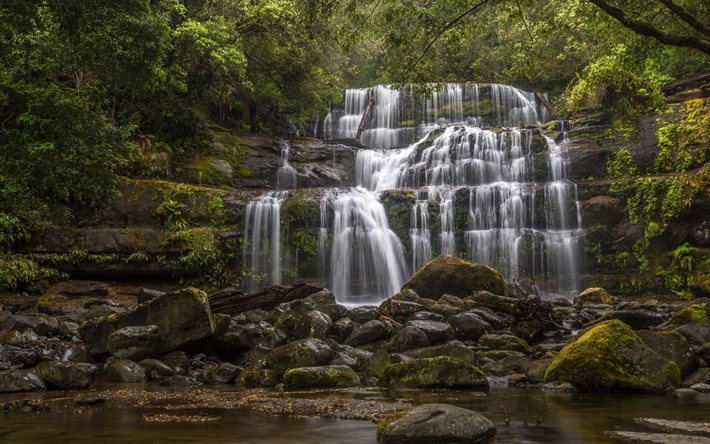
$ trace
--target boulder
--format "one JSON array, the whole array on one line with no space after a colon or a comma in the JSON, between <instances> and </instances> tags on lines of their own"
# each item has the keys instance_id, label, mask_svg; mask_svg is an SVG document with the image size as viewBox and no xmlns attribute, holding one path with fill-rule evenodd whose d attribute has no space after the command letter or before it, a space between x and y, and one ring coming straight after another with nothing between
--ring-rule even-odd
<instances>
[{"instance_id":1,"label":"boulder","mask_svg":"<svg viewBox=\"0 0 710 444\"><path fill-rule=\"evenodd\" d=\"M455 340L446 343L427 347L410 350L405 353L408 356L414 358L432 358L442 356L446 356L456 358L472 364L478 364L478 356L476 352L467 347L460 341Z\"/></svg>"},{"instance_id":2,"label":"boulder","mask_svg":"<svg viewBox=\"0 0 710 444\"><path fill-rule=\"evenodd\" d=\"M127 383L142 382L146 380L145 370L139 365L131 360L123 359L109 359L104 366L101 377L104 381L111 382L123 382Z\"/></svg>"},{"instance_id":3,"label":"boulder","mask_svg":"<svg viewBox=\"0 0 710 444\"><path fill-rule=\"evenodd\" d=\"M456 338L462 340L471 340L476 341L487 332L493 329L491 325L476 314L469 312L465 312L449 317L448 322L452 327Z\"/></svg>"},{"instance_id":4,"label":"boulder","mask_svg":"<svg viewBox=\"0 0 710 444\"><path fill-rule=\"evenodd\" d=\"M425 358L394 364L386 365L380 379L380 385L386 386L420 388L459 388L488 389L488 382L483 372L477 367L460 359L443 356L432 358Z\"/></svg>"},{"instance_id":5,"label":"boulder","mask_svg":"<svg viewBox=\"0 0 710 444\"><path fill-rule=\"evenodd\" d=\"M166 293L162 291L146 288L142 288L138 294L137 299L138 304L142 304L147 302L157 297L162 296Z\"/></svg>"},{"instance_id":6,"label":"boulder","mask_svg":"<svg viewBox=\"0 0 710 444\"><path fill-rule=\"evenodd\" d=\"M646 345L629 326L617 320L610 320L595 326L585 331L577 338L570 341L558 354L548 368L545 375L545 382L569 382L581 391L630 391L653 392L664 391L680 385L680 370L676 364L663 358Z\"/></svg>"},{"instance_id":7,"label":"boulder","mask_svg":"<svg viewBox=\"0 0 710 444\"><path fill-rule=\"evenodd\" d=\"M347 311L343 316L348 318L354 321L362 324L379 318L379 312L378 307L372 306L362 306L353 308Z\"/></svg>"},{"instance_id":8,"label":"boulder","mask_svg":"<svg viewBox=\"0 0 710 444\"><path fill-rule=\"evenodd\" d=\"M407 325L414 327L424 332L427 336L431 344L438 344L454 338L454 334L453 330L449 324L443 322L433 321L417 320L407 322Z\"/></svg>"},{"instance_id":9,"label":"boulder","mask_svg":"<svg viewBox=\"0 0 710 444\"><path fill-rule=\"evenodd\" d=\"M31 330L41 336L46 336L55 332L58 327L58 320L54 317L43 315L21 315L17 314L12 316L2 323L2 330L15 330L21 332Z\"/></svg>"},{"instance_id":10,"label":"boulder","mask_svg":"<svg viewBox=\"0 0 710 444\"><path fill-rule=\"evenodd\" d=\"M609 305L613 304L613 299L605 289L598 287L594 287L592 288L588 288L580 293L574 300L574 305L578 308L595 305L604 304Z\"/></svg>"},{"instance_id":11,"label":"boulder","mask_svg":"<svg viewBox=\"0 0 710 444\"><path fill-rule=\"evenodd\" d=\"M331 328L330 333L338 342L344 341L352 332L356 326L359 326L359 324L346 317L342 317L333 323Z\"/></svg>"},{"instance_id":12,"label":"boulder","mask_svg":"<svg viewBox=\"0 0 710 444\"><path fill-rule=\"evenodd\" d=\"M482 367L487 374L498 376L509 376L516 373L521 374L525 374L530 369L531 363L530 356L520 352L508 350L493 350L489 351L479 352L478 355L482 363Z\"/></svg>"},{"instance_id":13,"label":"boulder","mask_svg":"<svg viewBox=\"0 0 710 444\"><path fill-rule=\"evenodd\" d=\"M44 382L36 373L24 371L12 370L0 372L0 393L9 393L33 391L46 389L46 386Z\"/></svg>"},{"instance_id":14,"label":"boulder","mask_svg":"<svg viewBox=\"0 0 710 444\"><path fill-rule=\"evenodd\" d=\"M393 337L389 350L393 352L402 352L412 349L424 347L428 347L430 344L428 337L424 331L412 326L406 326L399 330Z\"/></svg>"},{"instance_id":15,"label":"boulder","mask_svg":"<svg viewBox=\"0 0 710 444\"><path fill-rule=\"evenodd\" d=\"M95 380L98 370L95 365L87 363L76 363L64 361L41 362L36 368L37 374L48 384L53 387L61 389L83 389L89 386Z\"/></svg>"},{"instance_id":16,"label":"boulder","mask_svg":"<svg viewBox=\"0 0 710 444\"><path fill-rule=\"evenodd\" d=\"M403 319L417 312L426 310L427 307L419 303L413 301L401 300L391 298L386 300L380 305L379 310L381 315L397 319Z\"/></svg>"},{"instance_id":17,"label":"boulder","mask_svg":"<svg viewBox=\"0 0 710 444\"><path fill-rule=\"evenodd\" d=\"M326 365L330 362L336 352L323 341L315 338L308 338L294 341L275 348L271 350L266 359L266 367L274 370L279 378L283 375L285 371L292 368L321 366Z\"/></svg>"},{"instance_id":18,"label":"boulder","mask_svg":"<svg viewBox=\"0 0 710 444\"><path fill-rule=\"evenodd\" d=\"M344 343L353 346L358 346L378 341L385 338L387 334L387 330L384 323L379 320L371 320L366 322L353 330Z\"/></svg>"},{"instance_id":19,"label":"boulder","mask_svg":"<svg viewBox=\"0 0 710 444\"><path fill-rule=\"evenodd\" d=\"M697 367L697 359L694 355L686 338L678 332L672 331L655 331L641 330L636 332L643 341L648 346L661 356L676 363L681 371L681 375L687 375Z\"/></svg>"},{"instance_id":20,"label":"boulder","mask_svg":"<svg viewBox=\"0 0 710 444\"><path fill-rule=\"evenodd\" d=\"M425 298L438 299L444 294L448 294L460 297L466 297L475 291L484 290L496 294L505 294L505 281L499 272L487 266L471 262L450 255L441 255L432 260L414 274L404 285L401 291L412 290Z\"/></svg>"},{"instance_id":21,"label":"boulder","mask_svg":"<svg viewBox=\"0 0 710 444\"><path fill-rule=\"evenodd\" d=\"M162 361L157 359L143 359L139 364L145 371L148 378L153 380L158 379L163 377L167 377L174 376L175 372L172 368Z\"/></svg>"},{"instance_id":22,"label":"boulder","mask_svg":"<svg viewBox=\"0 0 710 444\"><path fill-rule=\"evenodd\" d=\"M677 311L672 314L669 324L673 326L679 326L689 324L710 324L710 307L703 304L695 304Z\"/></svg>"},{"instance_id":23,"label":"boulder","mask_svg":"<svg viewBox=\"0 0 710 444\"><path fill-rule=\"evenodd\" d=\"M526 341L513 335L503 334L486 334L479 339L479 344L483 346L488 347L493 350L506 350L515 351L528 354L532 353L532 350Z\"/></svg>"},{"instance_id":24,"label":"boulder","mask_svg":"<svg viewBox=\"0 0 710 444\"><path fill-rule=\"evenodd\" d=\"M496 429L493 423L483 416L473 411L446 404L424 404L401 414L386 417L380 420L377 426L377 439L385 443L407 444L432 443L479 443L487 441L495 435Z\"/></svg>"},{"instance_id":25,"label":"boulder","mask_svg":"<svg viewBox=\"0 0 710 444\"><path fill-rule=\"evenodd\" d=\"M145 325L143 326L134 326L121 328L111 333L108 338L107 348L112 355L118 358L127 359L137 361L153 357L157 354L161 339L160 331L157 325Z\"/></svg>"},{"instance_id":26,"label":"boulder","mask_svg":"<svg viewBox=\"0 0 710 444\"><path fill-rule=\"evenodd\" d=\"M222 384L228 384L233 383L238 376L242 369L239 367L230 363L222 363L213 369L203 371L198 379L201 382L205 384L215 385Z\"/></svg>"},{"instance_id":27,"label":"boulder","mask_svg":"<svg viewBox=\"0 0 710 444\"><path fill-rule=\"evenodd\" d=\"M214 333L214 322L206 294L198 289L190 287L174 292L159 296L124 313L111 315L107 317L90 320L82 324L79 328L79 332L89 351L93 356L106 354L108 350L108 338L111 333L123 327L136 326L155 325L159 328L161 335L157 353L163 353L171 351L198 340L204 339Z\"/></svg>"},{"instance_id":28,"label":"boulder","mask_svg":"<svg viewBox=\"0 0 710 444\"><path fill-rule=\"evenodd\" d=\"M329 331L332 325L332 322L329 316L319 311L311 310L299 317L295 323L294 334L296 339L309 338L326 339Z\"/></svg>"},{"instance_id":29,"label":"boulder","mask_svg":"<svg viewBox=\"0 0 710 444\"><path fill-rule=\"evenodd\" d=\"M328 366L307 367L293 368L286 371L283 378L286 385L292 388L336 388L360 386L360 379L353 369L347 366L339 365L330 365Z\"/></svg>"},{"instance_id":30,"label":"boulder","mask_svg":"<svg viewBox=\"0 0 710 444\"><path fill-rule=\"evenodd\" d=\"M174 370L178 370L187 371L189 364L188 355L183 351L178 350L161 355L158 359L167 365Z\"/></svg>"},{"instance_id":31,"label":"boulder","mask_svg":"<svg viewBox=\"0 0 710 444\"><path fill-rule=\"evenodd\" d=\"M618 320L635 330L648 329L659 325L663 323L665 318L662 314L646 309L620 309L611 311L600 318L594 321L594 325L600 323L610 320Z\"/></svg>"},{"instance_id":32,"label":"boulder","mask_svg":"<svg viewBox=\"0 0 710 444\"><path fill-rule=\"evenodd\" d=\"M707 383L710 384L710 367L701 367L696 370L684 378L682 384L683 387L690 387L696 384L703 384Z\"/></svg>"}]
</instances>

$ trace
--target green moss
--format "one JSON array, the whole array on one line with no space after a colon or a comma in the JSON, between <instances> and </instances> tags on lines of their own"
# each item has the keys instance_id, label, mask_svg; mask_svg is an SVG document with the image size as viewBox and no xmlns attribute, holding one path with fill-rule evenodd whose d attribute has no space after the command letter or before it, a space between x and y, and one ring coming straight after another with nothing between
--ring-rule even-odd
<instances>
[{"instance_id":1,"label":"green moss","mask_svg":"<svg viewBox=\"0 0 710 444\"><path fill-rule=\"evenodd\" d=\"M402 410L403 411L397 411L383 415L377 423L376 432L377 440L383 440L385 436L385 430L388 425L395 420L400 418L405 415L406 411Z\"/></svg>"},{"instance_id":2,"label":"green moss","mask_svg":"<svg viewBox=\"0 0 710 444\"><path fill-rule=\"evenodd\" d=\"M710 323L710 308L705 305L695 304L674 312L671 316L670 323L675 326L677 326L694 323L701 323L703 324Z\"/></svg>"},{"instance_id":3,"label":"green moss","mask_svg":"<svg viewBox=\"0 0 710 444\"><path fill-rule=\"evenodd\" d=\"M328 366L324 367L305 367L289 369L284 373L283 380L288 387L299 388L329 388L350 387L360 385L360 380L356 373L350 368L345 366Z\"/></svg>"},{"instance_id":4,"label":"green moss","mask_svg":"<svg viewBox=\"0 0 710 444\"><path fill-rule=\"evenodd\" d=\"M380 381L381 385L422 388L432 387L455 388L487 388L488 384L485 375L481 369L460 359L447 356L440 356L432 358L423 358L396 364L389 364L384 369Z\"/></svg>"}]
</instances>

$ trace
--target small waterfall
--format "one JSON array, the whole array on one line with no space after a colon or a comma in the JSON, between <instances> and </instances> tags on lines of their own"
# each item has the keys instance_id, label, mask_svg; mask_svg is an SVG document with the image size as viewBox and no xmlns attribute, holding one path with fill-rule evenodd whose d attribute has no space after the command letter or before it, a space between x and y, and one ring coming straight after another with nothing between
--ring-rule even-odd
<instances>
[{"instance_id":1,"label":"small waterfall","mask_svg":"<svg viewBox=\"0 0 710 444\"><path fill-rule=\"evenodd\" d=\"M281 144L281 151L280 166L277 172L277 189L291 189L296 188L297 182L297 175L296 171L289 163L289 144L284 141Z\"/></svg>"},{"instance_id":2,"label":"small waterfall","mask_svg":"<svg viewBox=\"0 0 710 444\"><path fill-rule=\"evenodd\" d=\"M417 270L432 259L432 254L431 237L429 227L429 215L428 200L422 198L421 193L417 193L415 203L412 207L410 225L411 223L410 233L410 237L412 245L412 262L413 270Z\"/></svg>"},{"instance_id":3,"label":"small waterfall","mask_svg":"<svg viewBox=\"0 0 710 444\"><path fill-rule=\"evenodd\" d=\"M398 237L390 230L385 210L376 193L358 187L339 191L332 201L334 215L332 233L331 278L330 284L339 301L350 304L377 303L388 295L393 295L399 290L406 277L406 270L402 245Z\"/></svg>"},{"instance_id":4,"label":"small waterfall","mask_svg":"<svg viewBox=\"0 0 710 444\"><path fill-rule=\"evenodd\" d=\"M282 203L288 196L288 191L269 191L247 205L246 209L243 234L245 242L243 257L244 276L242 284L247 291L253 292L272 284L280 284L282 280L281 248L280 233L280 212Z\"/></svg>"}]
</instances>

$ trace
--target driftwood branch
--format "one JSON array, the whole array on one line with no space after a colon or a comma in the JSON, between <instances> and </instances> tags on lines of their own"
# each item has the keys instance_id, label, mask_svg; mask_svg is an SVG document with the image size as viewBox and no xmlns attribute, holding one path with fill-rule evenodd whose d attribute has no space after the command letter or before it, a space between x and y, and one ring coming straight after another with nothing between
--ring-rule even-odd
<instances>
[{"instance_id":1,"label":"driftwood branch","mask_svg":"<svg viewBox=\"0 0 710 444\"><path fill-rule=\"evenodd\" d=\"M301 283L286 287L278 285L273 286L259 292L251 294L246 294L242 291L236 288L226 288L210 295L208 300L213 313L219 313L233 316L253 309L272 310L283 303L305 298L322 290L320 287L304 283Z\"/></svg>"},{"instance_id":2,"label":"driftwood branch","mask_svg":"<svg viewBox=\"0 0 710 444\"><path fill-rule=\"evenodd\" d=\"M374 95L370 94L370 96L367 104L359 123L358 128L355 139L359 140L361 135L364 130L367 118L369 114L374 103Z\"/></svg>"}]
</instances>

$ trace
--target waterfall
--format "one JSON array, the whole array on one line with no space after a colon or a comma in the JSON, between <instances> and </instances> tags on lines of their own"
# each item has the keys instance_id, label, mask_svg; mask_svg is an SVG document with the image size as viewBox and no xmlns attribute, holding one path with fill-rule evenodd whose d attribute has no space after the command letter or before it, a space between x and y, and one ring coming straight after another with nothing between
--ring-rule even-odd
<instances>
[{"instance_id":1,"label":"waterfall","mask_svg":"<svg viewBox=\"0 0 710 444\"><path fill-rule=\"evenodd\" d=\"M281 145L280 167L277 171L277 189L289 189L296 188L297 182L297 175L296 171L289 163L289 150L290 148L288 143L282 140Z\"/></svg>"},{"instance_id":2,"label":"waterfall","mask_svg":"<svg viewBox=\"0 0 710 444\"><path fill-rule=\"evenodd\" d=\"M429 227L429 215L428 200L422 198L422 192L416 193L416 202L412 207L410 223L412 228L410 228L410 237L412 245L412 269L417 270L432 259L432 254L431 237Z\"/></svg>"},{"instance_id":3,"label":"waterfall","mask_svg":"<svg viewBox=\"0 0 710 444\"><path fill-rule=\"evenodd\" d=\"M280 231L280 212L282 203L288 196L288 191L269 191L247 205L244 221L244 230L243 234L245 243L243 254L244 277L242 284L247 291L253 292L272 284L280 284L282 280L281 248Z\"/></svg>"}]
</instances>

